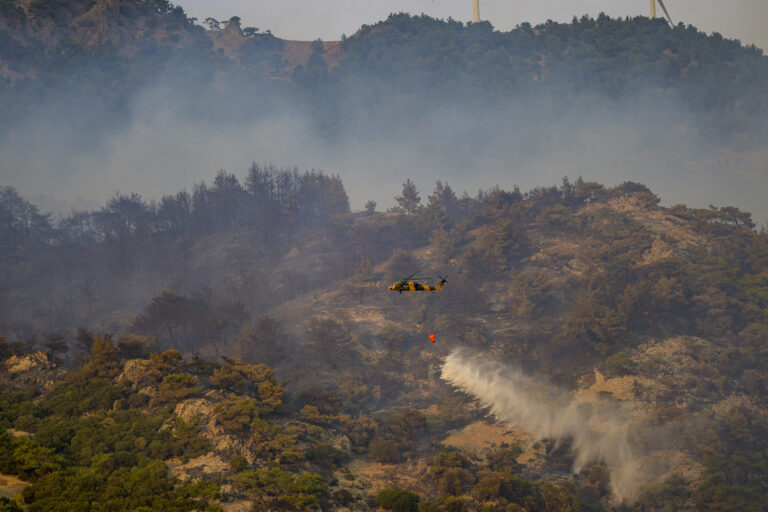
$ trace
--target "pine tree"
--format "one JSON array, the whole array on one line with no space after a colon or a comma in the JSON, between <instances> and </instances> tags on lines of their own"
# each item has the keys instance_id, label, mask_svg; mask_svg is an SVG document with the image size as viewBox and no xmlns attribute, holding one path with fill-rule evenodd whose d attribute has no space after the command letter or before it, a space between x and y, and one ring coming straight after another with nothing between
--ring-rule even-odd
<instances>
[{"instance_id":1,"label":"pine tree","mask_svg":"<svg viewBox=\"0 0 768 512\"><path fill-rule=\"evenodd\" d=\"M403 186L402 196L395 197L396 200L401 207L410 215L417 210L421 201L418 191L414 183L409 179L407 179Z\"/></svg>"}]
</instances>

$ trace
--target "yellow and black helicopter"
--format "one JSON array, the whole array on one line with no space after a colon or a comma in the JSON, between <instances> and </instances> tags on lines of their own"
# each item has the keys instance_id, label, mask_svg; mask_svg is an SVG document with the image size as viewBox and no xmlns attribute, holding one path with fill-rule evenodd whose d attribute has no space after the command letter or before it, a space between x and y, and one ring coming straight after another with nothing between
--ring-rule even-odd
<instances>
[{"instance_id":1,"label":"yellow and black helicopter","mask_svg":"<svg viewBox=\"0 0 768 512\"><path fill-rule=\"evenodd\" d=\"M400 281L396 282L387 289L396 291L400 292L398 293L416 291L433 291L440 290L444 285L446 283L447 277L440 276L440 283L434 286L423 285L415 281L418 279L432 279L427 277L412 277L416 274L414 273Z\"/></svg>"}]
</instances>

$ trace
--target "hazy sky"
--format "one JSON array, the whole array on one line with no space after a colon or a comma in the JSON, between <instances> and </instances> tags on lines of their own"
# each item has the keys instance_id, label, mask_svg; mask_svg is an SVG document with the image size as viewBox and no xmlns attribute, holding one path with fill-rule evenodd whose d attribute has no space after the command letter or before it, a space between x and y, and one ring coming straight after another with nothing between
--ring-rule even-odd
<instances>
[{"instance_id":1,"label":"hazy sky","mask_svg":"<svg viewBox=\"0 0 768 512\"><path fill-rule=\"evenodd\" d=\"M262 30L270 29L275 35L285 39L312 40L318 38L325 40L338 40L342 34L352 35L362 24L371 24L386 18L389 13L405 11L415 14L425 13L438 18L452 17L458 20L470 20L472 15L472 0L391 0L387 1L349 0L175 0L189 14L202 20L207 17L224 20L236 15L242 18L243 26L255 26ZM764 28L768 17L768 0L665 0L674 23L682 22L693 25L708 33L716 31L729 38L739 39L744 43L753 44L768 50L768 31ZM507 31L525 20L535 24L551 19L557 21L570 21L573 15L589 14L595 16L602 11L613 17L620 16L649 15L649 0L481 0L481 17L491 22L497 29ZM662 15L661 9L657 7L657 14Z\"/></svg>"}]
</instances>

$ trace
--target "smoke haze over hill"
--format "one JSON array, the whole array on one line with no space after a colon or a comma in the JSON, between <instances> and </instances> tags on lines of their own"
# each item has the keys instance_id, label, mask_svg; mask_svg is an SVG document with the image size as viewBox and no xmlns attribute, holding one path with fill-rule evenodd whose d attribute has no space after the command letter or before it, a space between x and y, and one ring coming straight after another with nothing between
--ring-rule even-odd
<instances>
[{"instance_id":1,"label":"smoke haze over hill","mask_svg":"<svg viewBox=\"0 0 768 512\"><path fill-rule=\"evenodd\" d=\"M495 109L471 97L471 92L427 108L389 98L395 108L368 104L344 109L339 118L340 133L330 139L312 118L279 97L268 113L245 119L226 119L203 111L185 112L181 109L196 99L182 95L171 100L148 90L131 104L130 122L102 138L97 132L90 141L73 140L64 120L32 119L16 130L15 136L2 147L4 181L28 195L54 195L59 199L101 201L115 190L137 192L152 200L209 177L220 167L242 176L252 161L295 164L303 168L317 167L341 174L356 210L371 198L384 208L392 205L401 183L411 177L421 190L429 190L436 180L447 180L455 189L472 194L495 183L509 189L514 183L526 189L545 184L557 184L564 175L614 185L628 180L646 183L668 204L685 203L695 207L734 205L753 212L758 223L768 221L768 212L762 200L768 178L764 154L753 150L743 155L721 153L696 130L697 118L673 100L648 96L621 104L592 94L560 101L548 97L528 96ZM211 104L228 109L252 92L243 85L235 98L199 97L199 105ZM369 84L356 83L354 91L368 91Z\"/></svg>"},{"instance_id":2,"label":"smoke haze over hill","mask_svg":"<svg viewBox=\"0 0 768 512\"><path fill-rule=\"evenodd\" d=\"M400 17L362 31L346 44L342 61L332 66L317 52L287 81L270 79L268 69L287 69L279 39L244 37L237 29L232 37L243 45L235 62L202 50L206 36L188 27L198 56L176 51L130 60L131 79L123 92L99 86L85 71L63 79L33 108L14 107L1 140L3 183L17 187L26 196L56 196L57 201L100 201L115 190L136 192L151 200L198 182L221 168L242 176L252 161L294 164L304 168L318 167L342 175L356 210L371 198L385 209L407 177L427 191L438 178L472 194L493 184L508 188L515 184L525 189L559 182L565 175L612 185L628 180L646 183L668 204L683 203L698 207L730 204L753 212L758 223L768 220L763 200L768 182L768 149L753 139L768 123L764 102L748 85L764 73L766 58L736 45L680 27L671 32L663 21L584 19L578 24L552 24L505 33L493 32L488 24L465 27L436 20ZM612 24L633 38L627 43L607 29L599 37L615 40L642 64L616 61L626 68L618 72L602 62L610 57L591 43L593 29ZM661 55L637 45L648 38L659 38ZM729 76L735 54L744 59L737 76ZM719 89L704 85L713 73L725 82ZM91 73L113 73L95 63ZM693 58L713 60L705 70ZM442 36L450 45L434 45ZM667 47L679 53L669 58Z\"/></svg>"}]
</instances>

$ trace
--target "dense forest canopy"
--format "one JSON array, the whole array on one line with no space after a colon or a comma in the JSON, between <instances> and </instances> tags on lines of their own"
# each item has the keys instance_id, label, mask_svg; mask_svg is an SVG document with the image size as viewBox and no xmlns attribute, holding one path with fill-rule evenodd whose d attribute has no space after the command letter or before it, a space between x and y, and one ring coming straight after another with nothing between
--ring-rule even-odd
<instances>
[{"instance_id":1,"label":"dense forest canopy","mask_svg":"<svg viewBox=\"0 0 768 512\"><path fill-rule=\"evenodd\" d=\"M761 50L753 46L746 47L717 35L707 36L694 27L681 24L671 27L662 19L650 20L644 17L613 19L607 16L574 18L571 24L549 22L534 27L526 22L510 32L498 32L487 22L472 24L399 14L372 26L366 26L342 43L346 56L327 78L321 74L311 80L306 69L296 77L319 88L324 80L343 84L344 79L370 79L380 86L371 96L386 90L434 101L444 101L441 93L454 94L462 90L493 107L512 97L531 93L578 98L584 95L605 96L617 101L643 94L676 95L693 111L702 114L702 120L723 135L751 132L751 120L760 119L767 106L761 83L768 74L768 61Z\"/></svg>"}]
</instances>

